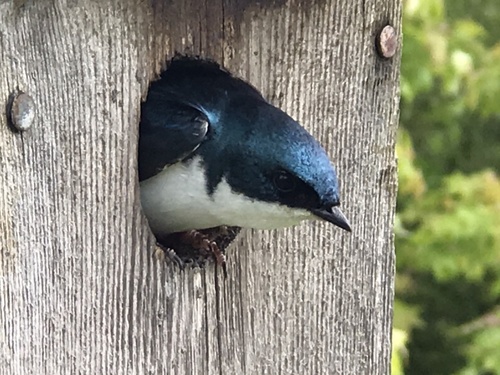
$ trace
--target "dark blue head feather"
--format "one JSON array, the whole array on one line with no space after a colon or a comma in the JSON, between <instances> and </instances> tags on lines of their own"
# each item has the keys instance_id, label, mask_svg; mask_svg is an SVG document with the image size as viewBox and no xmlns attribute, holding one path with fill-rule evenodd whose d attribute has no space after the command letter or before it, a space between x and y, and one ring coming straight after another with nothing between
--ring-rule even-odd
<instances>
[{"instance_id":1,"label":"dark blue head feather","mask_svg":"<svg viewBox=\"0 0 500 375\"><path fill-rule=\"evenodd\" d=\"M197 109L203 113L209 121L209 130L206 139L195 152L202 157L207 171L208 191L212 193L224 177L234 190L252 198L308 209L330 208L339 204L338 182L335 171L326 153L319 143L301 126L284 112L268 103L256 89L241 79L233 77L214 62L191 58L177 58L172 61L157 83L164 97L170 101L174 100Z\"/></svg>"}]
</instances>

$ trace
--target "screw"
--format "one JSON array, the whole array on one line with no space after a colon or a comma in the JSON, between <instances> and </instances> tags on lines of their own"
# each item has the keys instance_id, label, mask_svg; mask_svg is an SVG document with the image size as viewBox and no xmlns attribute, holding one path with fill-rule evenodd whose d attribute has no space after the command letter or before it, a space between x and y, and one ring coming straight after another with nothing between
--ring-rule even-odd
<instances>
[{"instance_id":1,"label":"screw","mask_svg":"<svg viewBox=\"0 0 500 375\"><path fill-rule=\"evenodd\" d=\"M11 98L12 98L9 102L9 106L7 111L11 125L18 131L24 131L30 128L32 124L36 114L34 101L31 96L22 92L12 93Z\"/></svg>"},{"instance_id":2,"label":"screw","mask_svg":"<svg viewBox=\"0 0 500 375\"><path fill-rule=\"evenodd\" d=\"M397 38L395 29L391 25L386 25L380 32L378 36L376 41L377 51L381 57L388 59L394 57L397 47Z\"/></svg>"}]
</instances>

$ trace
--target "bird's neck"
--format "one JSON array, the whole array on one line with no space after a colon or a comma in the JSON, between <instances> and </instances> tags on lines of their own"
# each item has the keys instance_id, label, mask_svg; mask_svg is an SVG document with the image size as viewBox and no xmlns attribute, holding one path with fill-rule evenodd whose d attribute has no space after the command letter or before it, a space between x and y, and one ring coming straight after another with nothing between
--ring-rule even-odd
<instances>
[{"instance_id":1,"label":"bird's neck","mask_svg":"<svg viewBox=\"0 0 500 375\"><path fill-rule=\"evenodd\" d=\"M207 175L201 156L196 156L188 161L169 166L157 175L141 183L141 197L142 205L154 234L165 234L193 229L202 229L225 225L261 229L271 229L294 225L303 220L312 218L312 214L305 210L292 208L276 203L265 202L249 198L242 194L234 191L223 177L214 187L212 193L207 187Z\"/></svg>"}]
</instances>

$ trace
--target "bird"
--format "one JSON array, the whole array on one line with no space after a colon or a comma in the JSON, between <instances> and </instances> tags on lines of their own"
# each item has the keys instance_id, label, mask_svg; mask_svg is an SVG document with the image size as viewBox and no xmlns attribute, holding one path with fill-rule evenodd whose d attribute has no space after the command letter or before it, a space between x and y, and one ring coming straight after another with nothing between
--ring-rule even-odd
<instances>
[{"instance_id":1,"label":"bird","mask_svg":"<svg viewBox=\"0 0 500 375\"><path fill-rule=\"evenodd\" d=\"M235 76L213 60L188 56L177 56L170 60L158 79L150 84L146 100L142 103L139 130L138 165L141 205L150 227L160 244L172 244L167 238L176 238L219 256L217 246L205 233L212 228L239 228L272 229L293 226L304 220L323 220L350 232L352 227L340 208L340 194L336 171L323 147L305 128L283 111L272 104L251 84Z\"/></svg>"}]
</instances>

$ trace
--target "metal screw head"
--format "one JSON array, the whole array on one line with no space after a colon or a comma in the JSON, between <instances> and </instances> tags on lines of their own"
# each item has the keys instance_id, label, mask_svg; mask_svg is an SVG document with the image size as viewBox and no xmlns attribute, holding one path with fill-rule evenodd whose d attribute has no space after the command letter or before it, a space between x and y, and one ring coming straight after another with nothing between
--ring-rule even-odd
<instances>
[{"instance_id":1,"label":"metal screw head","mask_svg":"<svg viewBox=\"0 0 500 375\"><path fill-rule=\"evenodd\" d=\"M376 42L377 46L377 50L380 56L386 58L392 58L395 54L398 44L397 45L398 40L395 29L392 26L388 25L382 29L377 37L377 41Z\"/></svg>"},{"instance_id":2,"label":"metal screw head","mask_svg":"<svg viewBox=\"0 0 500 375\"><path fill-rule=\"evenodd\" d=\"M19 131L24 131L30 128L32 124L36 114L35 106L34 101L31 96L27 94L22 92L18 92L17 94L12 95L12 97L8 111L11 123L14 128Z\"/></svg>"}]
</instances>

